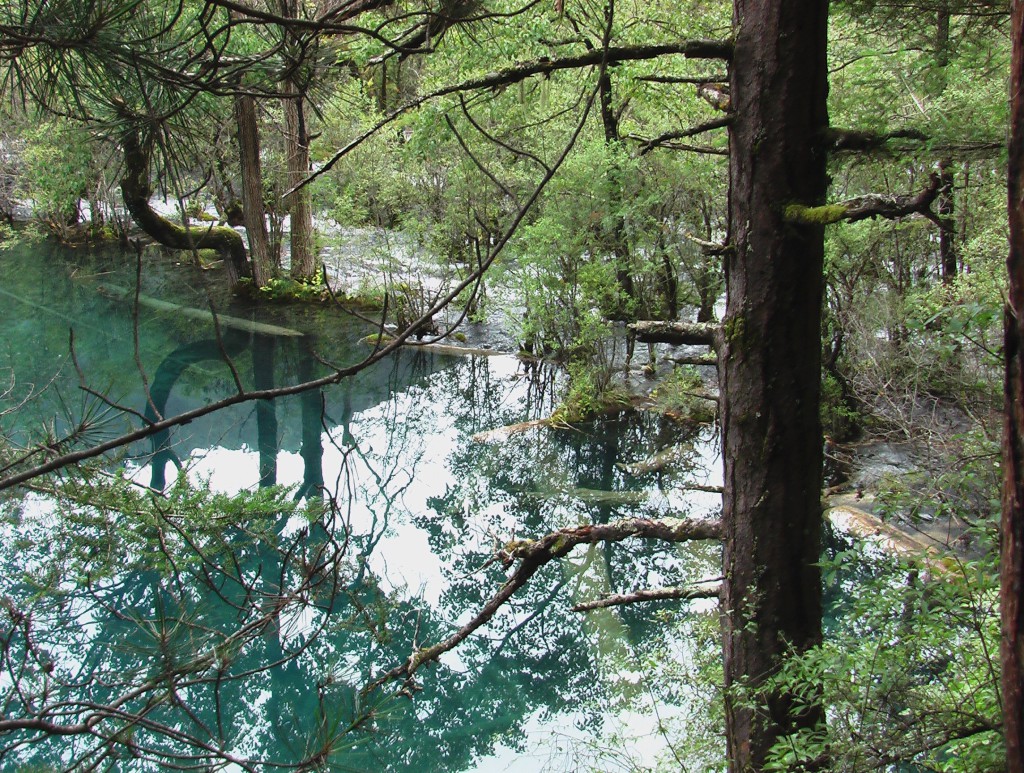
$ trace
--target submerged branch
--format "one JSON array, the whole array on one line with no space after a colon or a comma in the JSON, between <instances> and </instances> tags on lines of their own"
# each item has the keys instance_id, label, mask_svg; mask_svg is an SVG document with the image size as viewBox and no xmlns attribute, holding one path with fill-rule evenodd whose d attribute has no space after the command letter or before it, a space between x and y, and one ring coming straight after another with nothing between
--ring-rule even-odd
<instances>
[{"instance_id":1,"label":"submerged branch","mask_svg":"<svg viewBox=\"0 0 1024 773\"><path fill-rule=\"evenodd\" d=\"M595 524L562 529L535 540L516 540L507 544L498 552L497 557L507 569L518 560L518 567L498 591L471 620L446 639L432 646L415 650L404 663L383 674L364 688L364 694L397 679L404 679L406 693L414 687L413 676L422 665L436 660L443 654L453 649L490 620L519 589L525 586L537 571L551 561L566 556L578 545L602 542L616 542L635 537L673 542L721 539L721 522L686 519L671 519L654 520L631 518L604 524Z\"/></svg>"},{"instance_id":2,"label":"submerged branch","mask_svg":"<svg viewBox=\"0 0 1024 773\"><path fill-rule=\"evenodd\" d=\"M582 612L622 605L645 602L669 600L691 600L711 598L718 598L721 591L721 585L717 584L706 588L693 588L674 587L655 589L645 589L626 594L610 594L598 599L578 604L571 609L575 612Z\"/></svg>"}]
</instances>

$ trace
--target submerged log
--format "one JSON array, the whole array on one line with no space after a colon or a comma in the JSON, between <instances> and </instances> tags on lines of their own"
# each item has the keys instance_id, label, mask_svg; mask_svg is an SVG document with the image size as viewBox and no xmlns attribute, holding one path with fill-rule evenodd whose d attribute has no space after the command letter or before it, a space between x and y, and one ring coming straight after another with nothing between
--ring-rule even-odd
<instances>
[{"instance_id":1,"label":"submerged log","mask_svg":"<svg viewBox=\"0 0 1024 773\"><path fill-rule=\"evenodd\" d=\"M935 547L924 539L920 539L884 521L877 515L861 508L856 505L855 495L843 495L832 498L828 504L826 514L828 518L837 529L876 544L887 552L901 558L919 561L925 566L940 573L948 572L950 567L944 562Z\"/></svg>"},{"instance_id":2,"label":"submerged log","mask_svg":"<svg viewBox=\"0 0 1024 773\"><path fill-rule=\"evenodd\" d=\"M470 439L475 442L488 443L500 442L505 440L514 435L520 434L538 428L550 426L553 420L548 419L539 419L522 422L476 433Z\"/></svg>"},{"instance_id":3,"label":"submerged log","mask_svg":"<svg viewBox=\"0 0 1024 773\"><path fill-rule=\"evenodd\" d=\"M645 459L631 463L618 462L615 466L632 475L640 475L663 471L668 466L684 460L693 450L692 446L681 446L677 445L666 448Z\"/></svg>"},{"instance_id":4,"label":"submerged log","mask_svg":"<svg viewBox=\"0 0 1024 773\"><path fill-rule=\"evenodd\" d=\"M407 340L402 344L407 349L421 349L433 353L457 356L498 356L506 353L498 350L447 343L435 342L424 342ZM383 334L375 333L360 339L361 343L371 346L383 346L395 339L391 334L387 332Z\"/></svg>"},{"instance_id":5,"label":"submerged log","mask_svg":"<svg viewBox=\"0 0 1024 773\"><path fill-rule=\"evenodd\" d=\"M667 343L675 345L704 345L712 347L716 346L716 334L719 328L718 324L656 321L652 320L642 320L629 324L628 328L636 337L638 341L646 343Z\"/></svg>"},{"instance_id":6,"label":"submerged log","mask_svg":"<svg viewBox=\"0 0 1024 773\"><path fill-rule=\"evenodd\" d=\"M210 310L185 306L151 297L140 293L136 296L134 290L106 283L99 283L98 288L101 293L118 299L132 301L136 299L141 306L212 324L216 324L223 328L229 328L246 332L283 337L302 337L303 333L293 329L217 313Z\"/></svg>"},{"instance_id":7,"label":"submerged log","mask_svg":"<svg viewBox=\"0 0 1024 773\"><path fill-rule=\"evenodd\" d=\"M647 501L649 497L648 493L644 491L609 491L580 487L574 487L547 491L527 492L523 495L528 498L543 501L559 499L572 499L590 505L602 504L607 505L639 505Z\"/></svg>"}]
</instances>

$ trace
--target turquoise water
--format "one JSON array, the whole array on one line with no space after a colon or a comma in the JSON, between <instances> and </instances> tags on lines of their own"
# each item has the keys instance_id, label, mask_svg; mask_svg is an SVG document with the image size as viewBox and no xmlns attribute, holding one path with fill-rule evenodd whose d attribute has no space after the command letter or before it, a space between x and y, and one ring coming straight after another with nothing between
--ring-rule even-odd
<instances>
[{"instance_id":1,"label":"turquoise water","mask_svg":"<svg viewBox=\"0 0 1024 773\"><path fill-rule=\"evenodd\" d=\"M0 738L0 767L30 764L60 768L154 769L171 756L198 766L213 758L269 760L286 764L313 757L349 770L630 770L671 754L663 727L693 710L683 677L692 655L677 633L691 622L683 606L635 607L580 614L569 607L607 592L682 584L717 574L714 547L626 544L590 547L547 567L477 634L418 674L414 698L398 695L399 682L368 693L361 688L420 648L450 635L498 590L508 573L492 559L496 546L563 527L633 516L704 515L718 509L715 495L682 494L675 474L632 476L621 468L676 443L691 449L685 479L715 484L718 464L709 431L684 431L651 415L628 416L560 430L533 430L490 442L479 433L550 414L556 395L545 373L529 375L513 357L457 357L407 349L339 384L292 397L238 405L133 445L109 464L157 494L166 518L136 527L132 513L110 515L34 492L5 504L3 593L12 610L9 649L29 665L0 672L8 717L50 701L63 707L51 719L70 724L126 696L132 685L151 684L150 691L104 712L96 731L35 742L31 729ZM121 434L149 417L188 411L244 389L294 384L361 360L369 325L335 309L283 306L253 309L218 292L218 276L148 253L140 270L130 254L68 252L44 245L0 253L0 301L5 339L0 345L0 383L8 384L0 428L23 447L80 433L64 450ZM190 521L190 497L175 485L180 478L208 486L212 493L275 491L264 518L234 524L224 503L224 524ZM219 328L194 314L162 309L149 298L200 310L213 306L237 322ZM246 329L245 319L295 332ZM672 663L671 682L651 661ZM137 277L144 303L133 303ZM31 631L17 621L32 613Z\"/></svg>"}]
</instances>

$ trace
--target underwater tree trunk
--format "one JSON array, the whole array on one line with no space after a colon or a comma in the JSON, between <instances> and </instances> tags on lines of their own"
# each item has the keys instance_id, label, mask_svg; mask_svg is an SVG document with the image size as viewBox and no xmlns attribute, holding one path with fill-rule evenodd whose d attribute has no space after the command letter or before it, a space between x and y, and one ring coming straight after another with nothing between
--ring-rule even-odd
<instances>
[{"instance_id":1,"label":"underwater tree trunk","mask_svg":"<svg viewBox=\"0 0 1024 773\"><path fill-rule=\"evenodd\" d=\"M762 770L770 747L783 735L824 722L821 707L802 708L792 696L768 684L789 651L804 652L820 642L822 605L819 560L821 537L822 434L819 416L824 232L821 223L786 223L786 205L820 206L826 195L827 0L736 0L734 7L735 46L731 80L734 119L730 127L730 247L725 256L727 303L720 347L724 473L723 516L724 548L723 627L727 741L730 772Z\"/></svg>"}]
</instances>

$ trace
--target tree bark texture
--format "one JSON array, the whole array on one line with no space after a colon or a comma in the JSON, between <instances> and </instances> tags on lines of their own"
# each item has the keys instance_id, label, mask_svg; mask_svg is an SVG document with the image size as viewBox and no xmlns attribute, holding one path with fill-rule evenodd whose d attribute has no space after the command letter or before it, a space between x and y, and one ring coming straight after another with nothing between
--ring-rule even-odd
<instances>
[{"instance_id":1,"label":"tree bark texture","mask_svg":"<svg viewBox=\"0 0 1024 773\"><path fill-rule=\"evenodd\" d=\"M1024 770L1024 609L1024 350L1024 186L1024 40L1024 0L1014 0L1012 7L1012 30L1013 48L1010 85L1011 110L1008 163L1009 248L1007 262L1009 281L1008 299L1004 316L1005 392L1005 418L1003 444L1003 485L1001 539L1001 636L1003 728L1007 754L1006 769L1010 771Z\"/></svg>"},{"instance_id":2,"label":"tree bark texture","mask_svg":"<svg viewBox=\"0 0 1024 773\"><path fill-rule=\"evenodd\" d=\"M940 162L939 173L939 188L936 206L936 210L939 226L939 248L942 280L944 284L951 284L956 278L958 271L958 257L956 245L956 222L954 218L954 174L951 168L952 163L949 159L945 159Z\"/></svg>"},{"instance_id":3,"label":"tree bark texture","mask_svg":"<svg viewBox=\"0 0 1024 773\"><path fill-rule=\"evenodd\" d=\"M313 235L312 213L309 188L305 186L293 191L289 196L291 263L291 277L297 280L310 280L315 278L317 269ZM283 84L285 93L292 96L284 101L287 171L289 188L293 189L304 181L310 172L309 142L305 124L301 95L293 80L288 80Z\"/></svg>"},{"instance_id":4,"label":"tree bark texture","mask_svg":"<svg viewBox=\"0 0 1024 773\"><path fill-rule=\"evenodd\" d=\"M271 257L265 217L262 174L260 158L260 141L255 101L250 95L240 94L235 97L235 112L242 182L243 221L247 232L254 284L258 288L266 286L274 276L274 262Z\"/></svg>"},{"instance_id":5,"label":"tree bark texture","mask_svg":"<svg viewBox=\"0 0 1024 773\"><path fill-rule=\"evenodd\" d=\"M137 225L148 235L164 246L180 250L214 249L225 256L231 284L236 284L239 278L250 275L244 243L240 235L231 228L199 226L194 228L186 228L171 221L156 212L150 205L151 190L150 181L151 142L141 137L138 127L128 126L121 135L125 159L124 173L121 180L122 196L126 207Z\"/></svg>"},{"instance_id":6,"label":"tree bark texture","mask_svg":"<svg viewBox=\"0 0 1024 773\"><path fill-rule=\"evenodd\" d=\"M729 771L760 771L770 747L780 736L824 721L820 708L799 709L791 696L765 686L791 648L800 653L820 642L822 605L819 560L821 537L822 434L819 416L824 234L822 223L786 222L786 206L819 206L826 197L827 0L735 0L734 11L735 44L731 83L730 240L733 248L725 253L727 304L720 350L724 471L723 520L724 541L723 626Z\"/></svg>"}]
</instances>

